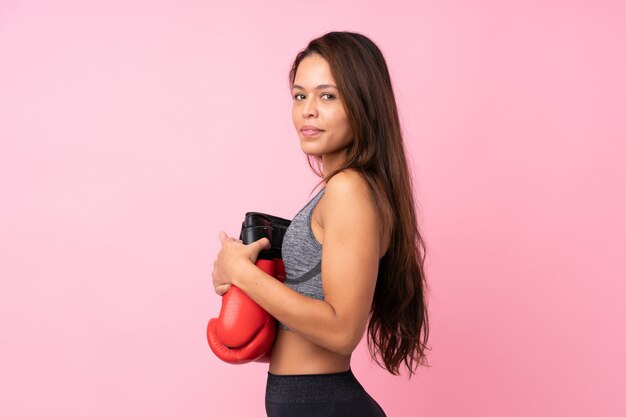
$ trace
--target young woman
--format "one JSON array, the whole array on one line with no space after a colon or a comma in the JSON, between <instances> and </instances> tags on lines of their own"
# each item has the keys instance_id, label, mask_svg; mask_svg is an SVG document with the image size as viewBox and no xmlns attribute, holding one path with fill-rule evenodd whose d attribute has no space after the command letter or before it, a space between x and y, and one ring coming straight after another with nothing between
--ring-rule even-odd
<instances>
[{"instance_id":1,"label":"young woman","mask_svg":"<svg viewBox=\"0 0 626 417\"><path fill-rule=\"evenodd\" d=\"M411 376L419 365L427 365L425 352L428 335L428 320L425 295L426 283L423 267L425 247L417 225L409 168L407 164L395 100L386 63L380 49L366 36L350 32L332 32L311 41L296 57L289 75L293 106L292 116L302 150L324 186L294 218L284 237L282 249L287 275L284 285L253 265L260 251L270 246L266 238L249 245L220 232L221 249L214 264L213 281L216 293L222 295L234 284L278 320L278 330L271 354L266 390L266 411L269 416L385 416L384 412L353 375L350 364L351 356L367 326L370 355L379 365L397 376L403 363ZM317 161L317 170L312 166L310 157Z\"/></svg>"}]
</instances>

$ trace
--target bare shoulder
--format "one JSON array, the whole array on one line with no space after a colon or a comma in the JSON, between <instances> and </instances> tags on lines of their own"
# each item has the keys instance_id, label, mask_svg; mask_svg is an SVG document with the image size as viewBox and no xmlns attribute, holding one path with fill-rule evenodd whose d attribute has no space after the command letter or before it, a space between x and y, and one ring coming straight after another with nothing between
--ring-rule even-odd
<instances>
[{"instance_id":1,"label":"bare shoulder","mask_svg":"<svg viewBox=\"0 0 626 417\"><path fill-rule=\"evenodd\" d=\"M377 233L377 218L376 207L367 182L359 173L353 170L344 170L331 178L326 185L326 190L320 205L320 223L327 232L330 226L336 230L344 230L351 229L354 234L354 227L367 234Z\"/></svg>"},{"instance_id":2,"label":"bare shoulder","mask_svg":"<svg viewBox=\"0 0 626 417\"><path fill-rule=\"evenodd\" d=\"M354 234L355 228L359 230L359 235L378 241L380 250L379 257L383 256L390 244L390 233L382 226L382 219L380 219L376 201L365 178L356 171L348 169L333 176L326 185L325 195L320 202L319 225L326 230L331 227L347 233L350 229ZM377 203L383 205L389 203L385 200Z\"/></svg>"},{"instance_id":3,"label":"bare shoulder","mask_svg":"<svg viewBox=\"0 0 626 417\"><path fill-rule=\"evenodd\" d=\"M341 195L356 198L362 197L370 198L370 191L366 180L356 170L347 169L333 176L328 182L326 186L326 193L335 196Z\"/></svg>"}]
</instances>

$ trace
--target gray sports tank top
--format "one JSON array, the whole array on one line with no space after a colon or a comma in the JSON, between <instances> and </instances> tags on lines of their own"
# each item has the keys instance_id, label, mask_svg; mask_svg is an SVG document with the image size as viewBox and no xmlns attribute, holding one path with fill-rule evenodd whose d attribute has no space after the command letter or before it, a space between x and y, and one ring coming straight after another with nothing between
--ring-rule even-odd
<instances>
[{"instance_id":1,"label":"gray sports tank top","mask_svg":"<svg viewBox=\"0 0 626 417\"><path fill-rule=\"evenodd\" d=\"M323 195L326 189L324 186L296 215L291 222L283 237L282 246L282 255L286 273L284 284L298 292L306 296L320 300L324 300L321 277L321 263L322 245L314 238L311 226L311 219L313 210ZM278 327L288 330L290 329L281 323L277 322Z\"/></svg>"}]
</instances>

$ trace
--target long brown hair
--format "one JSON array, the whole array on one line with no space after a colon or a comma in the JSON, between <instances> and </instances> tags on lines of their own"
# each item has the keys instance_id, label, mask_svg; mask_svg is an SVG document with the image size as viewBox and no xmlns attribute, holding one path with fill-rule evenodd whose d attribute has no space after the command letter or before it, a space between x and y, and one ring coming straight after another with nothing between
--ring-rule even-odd
<instances>
[{"instance_id":1,"label":"long brown hair","mask_svg":"<svg viewBox=\"0 0 626 417\"><path fill-rule=\"evenodd\" d=\"M328 62L342 99L355 140L348 146L345 163L321 180L327 182L333 176L346 169L355 170L366 179L380 218L380 236L391 236L389 248L380 262L376 286L368 324L368 348L371 356L378 365L385 368L393 375L397 375L403 362L411 377L419 365L428 366L425 353L429 330L425 292L427 288L424 269L426 247L418 228L410 173L406 158L396 103L386 62L380 49L366 36L351 32L330 32L313 40L296 56L289 74L290 88L293 84L300 61L309 55L318 54ZM311 164L311 157L307 158L311 168L318 176L324 177L319 168L321 158L316 155L317 169Z\"/></svg>"}]
</instances>

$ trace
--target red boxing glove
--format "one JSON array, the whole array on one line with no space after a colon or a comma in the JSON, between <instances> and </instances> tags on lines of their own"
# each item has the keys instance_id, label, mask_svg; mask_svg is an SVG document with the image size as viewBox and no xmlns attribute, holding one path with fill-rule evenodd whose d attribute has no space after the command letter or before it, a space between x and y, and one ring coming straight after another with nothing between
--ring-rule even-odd
<instances>
[{"instance_id":1,"label":"red boxing glove","mask_svg":"<svg viewBox=\"0 0 626 417\"><path fill-rule=\"evenodd\" d=\"M210 320L207 327L207 337L209 345L214 354L224 361L233 364L243 364L262 358L269 360L269 356L276 332L276 323L274 318L251 299L240 289L232 285L222 299L222 304L219 317ZM273 276L275 275L275 264L273 260L259 259L256 265L265 272ZM284 265L279 271L284 281Z\"/></svg>"},{"instance_id":2,"label":"red boxing glove","mask_svg":"<svg viewBox=\"0 0 626 417\"><path fill-rule=\"evenodd\" d=\"M286 274L284 263L281 258L275 258L273 259L275 266L275 272L274 277L282 283L284 282ZM266 363L270 363L271 353L271 347L263 356L256 360L256 362ZM276 326L276 319L270 315L270 318L273 323L274 327Z\"/></svg>"},{"instance_id":3,"label":"red boxing glove","mask_svg":"<svg viewBox=\"0 0 626 417\"><path fill-rule=\"evenodd\" d=\"M212 351L223 361L234 364L241 364L253 361L269 362L272 347L276 333L276 320L238 288L232 284L228 291L222 298L222 304L219 317L209 321L207 328L207 340ZM286 219L259 212L247 212L242 226L240 238L245 245L256 241L261 238L266 237L270 240L271 248L260 252L255 265L283 283L285 278L285 268L282 258L282 239L291 221Z\"/></svg>"}]
</instances>

